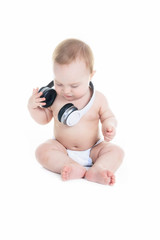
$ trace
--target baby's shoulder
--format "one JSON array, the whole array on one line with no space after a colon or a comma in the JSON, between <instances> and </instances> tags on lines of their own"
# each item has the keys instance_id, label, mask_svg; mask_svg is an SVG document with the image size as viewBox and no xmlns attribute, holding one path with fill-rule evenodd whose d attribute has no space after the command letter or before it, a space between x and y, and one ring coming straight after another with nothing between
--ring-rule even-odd
<instances>
[{"instance_id":1,"label":"baby's shoulder","mask_svg":"<svg viewBox=\"0 0 160 240\"><path fill-rule=\"evenodd\" d=\"M101 103L101 101L104 102L102 101L107 101L107 99L105 95L99 91L96 90L96 100Z\"/></svg>"},{"instance_id":2,"label":"baby's shoulder","mask_svg":"<svg viewBox=\"0 0 160 240\"><path fill-rule=\"evenodd\" d=\"M97 105L99 110L106 109L108 108L108 102L106 96L102 93L98 91L96 91L96 105Z\"/></svg>"}]
</instances>

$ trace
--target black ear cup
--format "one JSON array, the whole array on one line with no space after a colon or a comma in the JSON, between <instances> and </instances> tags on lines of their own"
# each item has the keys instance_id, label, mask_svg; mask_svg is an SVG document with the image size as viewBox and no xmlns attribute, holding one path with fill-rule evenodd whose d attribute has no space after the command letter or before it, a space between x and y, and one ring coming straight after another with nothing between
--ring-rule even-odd
<instances>
[{"instance_id":1,"label":"black ear cup","mask_svg":"<svg viewBox=\"0 0 160 240\"><path fill-rule=\"evenodd\" d=\"M45 103L47 104L42 107L46 108L52 105L57 95L56 91L55 90L48 87L42 87L39 91L39 92L43 92L42 96L40 97L43 98L43 96L46 100L43 102L47 102Z\"/></svg>"},{"instance_id":2,"label":"black ear cup","mask_svg":"<svg viewBox=\"0 0 160 240\"><path fill-rule=\"evenodd\" d=\"M60 110L58 114L58 120L63 123L66 124L66 121L69 115L73 112L77 110L79 110L71 103L67 103L69 104L64 105Z\"/></svg>"}]
</instances>

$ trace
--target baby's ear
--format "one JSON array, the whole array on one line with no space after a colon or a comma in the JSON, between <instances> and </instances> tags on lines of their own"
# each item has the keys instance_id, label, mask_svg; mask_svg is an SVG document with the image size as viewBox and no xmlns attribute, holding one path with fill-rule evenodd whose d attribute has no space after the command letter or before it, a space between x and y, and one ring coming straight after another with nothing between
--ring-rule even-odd
<instances>
[{"instance_id":1,"label":"baby's ear","mask_svg":"<svg viewBox=\"0 0 160 240\"><path fill-rule=\"evenodd\" d=\"M90 75L90 80L91 80L96 72L95 69Z\"/></svg>"}]
</instances>

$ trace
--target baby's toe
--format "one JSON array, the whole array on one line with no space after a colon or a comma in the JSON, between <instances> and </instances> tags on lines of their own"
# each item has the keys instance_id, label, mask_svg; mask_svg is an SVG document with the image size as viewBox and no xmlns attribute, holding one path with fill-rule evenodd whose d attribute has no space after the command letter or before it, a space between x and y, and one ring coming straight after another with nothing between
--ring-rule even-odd
<instances>
[{"instance_id":1,"label":"baby's toe","mask_svg":"<svg viewBox=\"0 0 160 240\"><path fill-rule=\"evenodd\" d=\"M110 179L110 185L114 185L115 183L115 176L113 175Z\"/></svg>"},{"instance_id":2,"label":"baby's toe","mask_svg":"<svg viewBox=\"0 0 160 240\"><path fill-rule=\"evenodd\" d=\"M68 166L66 166L62 169L61 176L63 180L68 180L71 170L72 169Z\"/></svg>"}]
</instances>

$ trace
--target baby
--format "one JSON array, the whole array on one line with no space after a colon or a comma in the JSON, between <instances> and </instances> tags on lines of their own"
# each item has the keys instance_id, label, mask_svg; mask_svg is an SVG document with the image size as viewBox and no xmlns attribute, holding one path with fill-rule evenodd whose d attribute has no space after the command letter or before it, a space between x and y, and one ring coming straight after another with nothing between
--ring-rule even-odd
<instances>
[{"instance_id":1,"label":"baby","mask_svg":"<svg viewBox=\"0 0 160 240\"><path fill-rule=\"evenodd\" d=\"M46 103L42 92L38 89L33 89L33 93L28 102L28 109L33 119L40 124L46 124L50 122L53 117L54 121L54 134L55 138L47 141L39 146L36 151L36 158L42 166L51 171L61 174L62 180L84 178L90 181L96 182L101 184L112 185L115 183L115 172L119 167L122 162L124 154L121 148L109 142L114 138L116 131L116 119L109 107L107 100L103 94L93 89L91 82L92 78L95 73L93 66L94 61L92 52L89 46L85 43L76 39L67 39L59 44L54 51L53 56L54 88L57 94L53 104L49 107L45 107ZM90 102L94 95L93 102L88 110L81 118L77 124L70 126L59 121L59 111L66 103L71 103L80 110L84 108ZM100 138L99 119L101 123L104 140Z\"/></svg>"}]
</instances>

